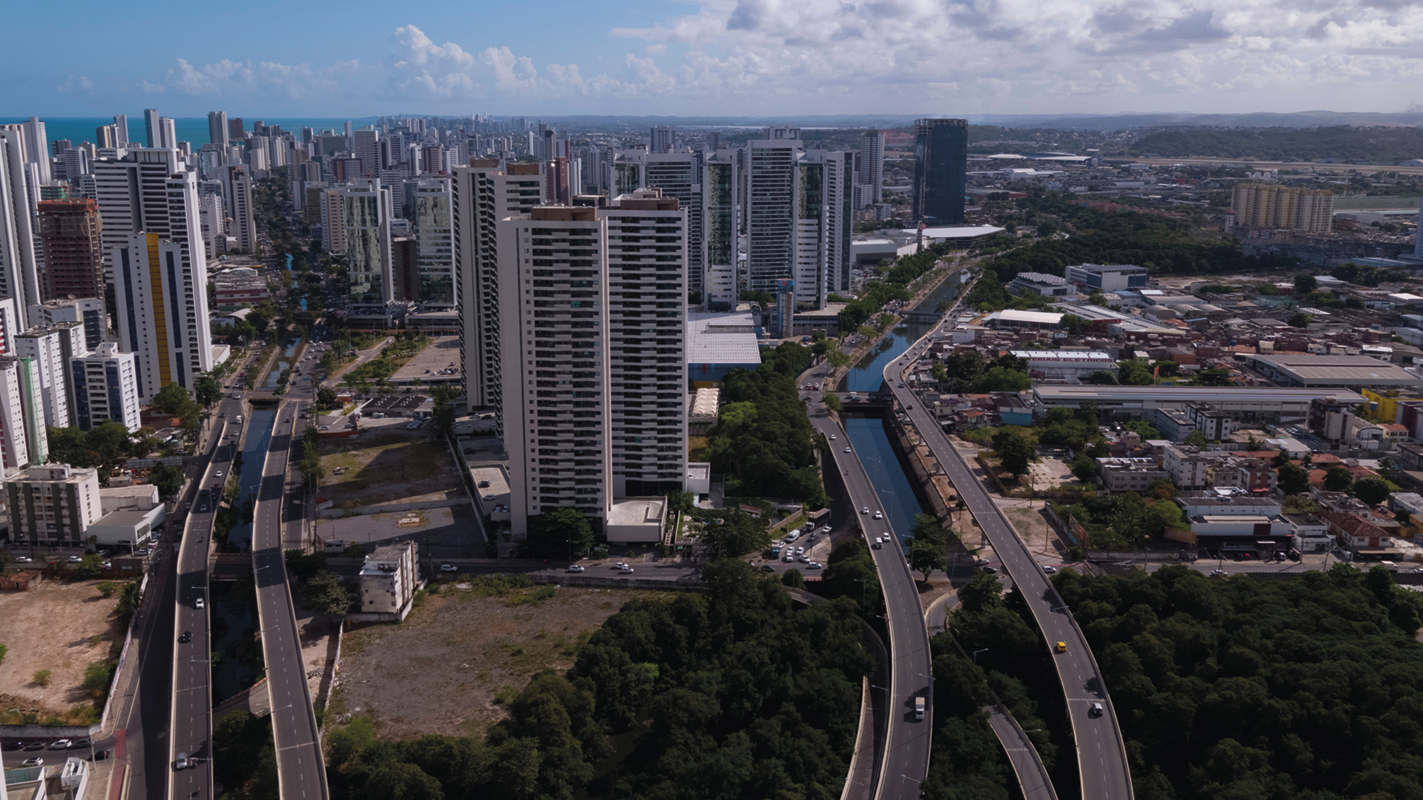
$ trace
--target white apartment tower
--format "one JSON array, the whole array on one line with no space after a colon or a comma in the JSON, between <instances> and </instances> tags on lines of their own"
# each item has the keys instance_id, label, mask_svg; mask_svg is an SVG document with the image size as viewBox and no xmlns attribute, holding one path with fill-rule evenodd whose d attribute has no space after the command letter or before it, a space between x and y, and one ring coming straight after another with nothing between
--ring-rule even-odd
<instances>
[{"instance_id":1,"label":"white apartment tower","mask_svg":"<svg viewBox=\"0 0 1423 800\"><path fill-rule=\"evenodd\" d=\"M45 123L36 117L32 116L26 121L19 124L24 136L25 158L26 162L35 164L37 168L37 176L39 185L48 185L52 179L49 148Z\"/></svg>"},{"instance_id":2,"label":"white apartment tower","mask_svg":"<svg viewBox=\"0 0 1423 800\"><path fill-rule=\"evenodd\" d=\"M822 309L830 292L849 291L851 282L849 245L853 227L853 187L855 182L853 154L846 151L804 151L799 138L789 138L797 129L767 128L767 138L749 141L749 168L747 200L748 286L753 290L779 293L783 281L794 281L794 298L798 308Z\"/></svg>"},{"instance_id":3,"label":"white apartment tower","mask_svg":"<svg viewBox=\"0 0 1423 800\"><path fill-rule=\"evenodd\" d=\"M219 192L202 194L199 200L199 216L201 233L204 241L206 258L215 259L225 252L226 232L226 218L222 194Z\"/></svg>"},{"instance_id":4,"label":"white apartment tower","mask_svg":"<svg viewBox=\"0 0 1423 800\"><path fill-rule=\"evenodd\" d=\"M15 352L19 357L31 359L35 364L45 427L68 428L74 424L73 412L75 400L69 361L87 354L84 326L82 322L61 322L51 326L33 328L15 336Z\"/></svg>"},{"instance_id":5,"label":"white apartment tower","mask_svg":"<svg viewBox=\"0 0 1423 800\"><path fill-rule=\"evenodd\" d=\"M611 422L612 497L650 496L680 493L685 487L687 462L686 373L686 285L688 253L688 212L659 189L645 189L615 199L610 208L598 210L598 217L606 222L607 336L609 376L606 406Z\"/></svg>"},{"instance_id":6,"label":"white apartment tower","mask_svg":"<svg viewBox=\"0 0 1423 800\"><path fill-rule=\"evenodd\" d=\"M50 326L64 322L80 322L84 329L84 350L95 350L106 340L108 327L103 298L67 298L50 300L43 303L33 304L28 308L28 319L32 327ZM4 314L3 303L0 303L0 315Z\"/></svg>"},{"instance_id":7,"label":"white apartment tower","mask_svg":"<svg viewBox=\"0 0 1423 800\"><path fill-rule=\"evenodd\" d=\"M224 185L227 195L228 215L232 220L233 233L237 241L238 248L251 252L255 248L257 240L252 178L244 167L230 164L224 171Z\"/></svg>"},{"instance_id":8,"label":"white apartment tower","mask_svg":"<svg viewBox=\"0 0 1423 800\"><path fill-rule=\"evenodd\" d=\"M651 130L651 142L650 151L654 154L669 154L675 151L675 126L654 126Z\"/></svg>"},{"instance_id":9,"label":"white apartment tower","mask_svg":"<svg viewBox=\"0 0 1423 800\"><path fill-rule=\"evenodd\" d=\"M136 432L141 426L136 354L121 352L116 343L106 342L88 354L72 359L69 364L74 395L74 417L76 426L86 430L110 420L123 424L131 432Z\"/></svg>"},{"instance_id":10,"label":"white apartment tower","mask_svg":"<svg viewBox=\"0 0 1423 800\"><path fill-rule=\"evenodd\" d=\"M628 195L643 187L661 189L663 197L676 198L688 217L688 242L686 286L689 300L699 304L705 304L706 276L706 248L704 232L704 171L702 153L669 153L664 155L650 154L640 150L618 151L613 164L615 191L614 197Z\"/></svg>"},{"instance_id":11,"label":"white apartment tower","mask_svg":"<svg viewBox=\"0 0 1423 800\"><path fill-rule=\"evenodd\" d=\"M591 207L539 206L528 213L502 218L497 226L500 303L500 343L502 363L510 367L501 375L504 440L509 456L512 531L517 539L525 534L530 516L570 506L589 516L605 518L612 503L611 420L608 407L611 399L607 264L607 222Z\"/></svg>"},{"instance_id":12,"label":"white apartment tower","mask_svg":"<svg viewBox=\"0 0 1423 800\"><path fill-rule=\"evenodd\" d=\"M545 183L537 164L501 164L495 159L473 159L469 166L456 166L451 180L456 276L456 301L460 314L461 364L466 383L466 396L469 408L497 407L501 399L500 367L501 363L500 328L501 313L499 253L496 222L512 215L526 214L545 201Z\"/></svg>"},{"instance_id":13,"label":"white apartment tower","mask_svg":"<svg viewBox=\"0 0 1423 800\"><path fill-rule=\"evenodd\" d=\"M193 254L187 244L168 240L155 233L139 233L130 237L129 242L113 251L117 316L115 321L122 350L136 355L139 398L143 403L151 400L164 385L174 382L193 392L197 377L212 367L212 352L206 292L206 271L200 248Z\"/></svg>"},{"instance_id":14,"label":"white apartment tower","mask_svg":"<svg viewBox=\"0 0 1423 800\"><path fill-rule=\"evenodd\" d=\"M35 239L35 217L27 197L23 134L18 129L0 130L0 298L14 299L18 315L28 308L28 304L40 302L39 267Z\"/></svg>"},{"instance_id":15,"label":"white apartment tower","mask_svg":"<svg viewBox=\"0 0 1423 800\"><path fill-rule=\"evenodd\" d=\"M44 463L48 456L47 440L37 367L31 359L0 355L0 460L5 470L21 468L32 463Z\"/></svg>"}]
</instances>

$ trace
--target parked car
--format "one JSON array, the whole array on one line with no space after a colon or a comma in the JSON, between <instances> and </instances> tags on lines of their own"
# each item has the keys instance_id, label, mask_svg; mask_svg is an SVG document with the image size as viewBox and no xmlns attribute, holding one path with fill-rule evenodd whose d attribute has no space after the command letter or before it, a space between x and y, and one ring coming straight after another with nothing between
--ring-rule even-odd
<instances>
[{"instance_id":1,"label":"parked car","mask_svg":"<svg viewBox=\"0 0 1423 800\"><path fill-rule=\"evenodd\" d=\"M69 563L81 563L82 559L80 556L72 555L67 558Z\"/></svg>"},{"instance_id":2,"label":"parked car","mask_svg":"<svg viewBox=\"0 0 1423 800\"><path fill-rule=\"evenodd\" d=\"M448 573L457 572L458 568L453 565L448 563L440 564L440 571Z\"/></svg>"},{"instance_id":3,"label":"parked car","mask_svg":"<svg viewBox=\"0 0 1423 800\"><path fill-rule=\"evenodd\" d=\"M45 744L42 742L32 742L27 744L24 749L31 752L37 751L41 751L45 749Z\"/></svg>"},{"instance_id":4,"label":"parked car","mask_svg":"<svg viewBox=\"0 0 1423 800\"><path fill-rule=\"evenodd\" d=\"M22 762L22 766L27 767L35 767L42 766L45 760L41 757L34 757L25 760Z\"/></svg>"},{"instance_id":5,"label":"parked car","mask_svg":"<svg viewBox=\"0 0 1423 800\"><path fill-rule=\"evenodd\" d=\"M71 745L71 740L67 739L60 739L51 743L48 749L52 751L63 750L69 749Z\"/></svg>"},{"instance_id":6,"label":"parked car","mask_svg":"<svg viewBox=\"0 0 1423 800\"><path fill-rule=\"evenodd\" d=\"M825 534L830 533L832 529L830 525L825 525L820 529L820 533Z\"/></svg>"},{"instance_id":7,"label":"parked car","mask_svg":"<svg viewBox=\"0 0 1423 800\"><path fill-rule=\"evenodd\" d=\"M985 572L989 574L997 574L998 570L992 566L985 566L981 568Z\"/></svg>"},{"instance_id":8,"label":"parked car","mask_svg":"<svg viewBox=\"0 0 1423 800\"><path fill-rule=\"evenodd\" d=\"M1054 574L1058 572L1058 570L1056 567L1049 565L1044 565L1042 569L1045 574Z\"/></svg>"},{"instance_id":9,"label":"parked car","mask_svg":"<svg viewBox=\"0 0 1423 800\"><path fill-rule=\"evenodd\" d=\"M19 556L14 560L18 563L32 563L32 559L27 556Z\"/></svg>"},{"instance_id":10,"label":"parked car","mask_svg":"<svg viewBox=\"0 0 1423 800\"><path fill-rule=\"evenodd\" d=\"M820 569L823 567L819 562L812 561L807 564L807 569Z\"/></svg>"},{"instance_id":11,"label":"parked car","mask_svg":"<svg viewBox=\"0 0 1423 800\"><path fill-rule=\"evenodd\" d=\"M6 742L0 748L6 751L15 751L22 750L25 745L23 741L12 741Z\"/></svg>"}]
</instances>

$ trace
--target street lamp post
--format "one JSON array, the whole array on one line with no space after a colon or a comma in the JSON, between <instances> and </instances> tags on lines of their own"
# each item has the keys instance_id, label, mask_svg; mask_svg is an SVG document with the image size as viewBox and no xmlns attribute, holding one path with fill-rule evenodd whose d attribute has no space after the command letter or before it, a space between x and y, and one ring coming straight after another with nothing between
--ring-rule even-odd
<instances>
[{"instance_id":1,"label":"street lamp post","mask_svg":"<svg viewBox=\"0 0 1423 800\"><path fill-rule=\"evenodd\" d=\"M974 651L972 655L975 666L976 666L976 658L979 653L985 652L989 650L989 648L982 648Z\"/></svg>"}]
</instances>

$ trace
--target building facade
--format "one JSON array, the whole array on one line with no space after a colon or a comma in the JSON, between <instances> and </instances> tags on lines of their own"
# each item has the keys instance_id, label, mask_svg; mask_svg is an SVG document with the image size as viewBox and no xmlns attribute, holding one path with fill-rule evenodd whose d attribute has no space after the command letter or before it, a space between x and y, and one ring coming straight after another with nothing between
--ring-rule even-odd
<instances>
[{"instance_id":1,"label":"building facade","mask_svg":"<svg viewBox=\"0 0 1423 800\"><path fill-rule=\"evenodd\" d=\"M1332 231L1333 193L1327 190L1314 190L1275 184L1256 184L1242 183L1235 186L1233 196L1236 225L1243 227L1292 229L1317 234L1326 234Z\"/></svg>"},{"instance_id":2,"label":"building facade","mask_svg":"<svg viewBox=\"0 0 1423 800\"><path fill-rule=\"evenodd\" d=\"M72 413L75 405L74 389L69 364L72 359L87 354L83 325L77 322L61 322L50 326L33 328L15 336L15 351L19 357L31 359L35 364L44 422L47 427L64 428L75 424Z\"/></svg>"},{"instance_id":3,"label":"building facade","mask_svg":"<svg viewBox=\"0 0 1423 800\"><path fill-rule=\"evenodd\" d=\"M84 431L107 421L113 421L123 425L132 433L141 427L137 360L135 354L120 351L117 343L107 342L86 355L72 359L69 364L74 395L73 417L77 426Z\"/></svg>"},{"instance_id":4,"label":"building facade","mask_svg":"<svg viewBox=\"0 0 1423 800\"><path fill-rule=\"evenodd\" d=\"M45 261L45 267L41 295L43 301L72 297L79 298L103 297L105 292L102 259L102 225L96 201L92 199L50 200L39 202L40 225Z\"/></svg>"},{"instance_id":5,"label":"building facade","mask_svg":"<svg viewBox=\"0 0 1423 800\"><path fill-rule=\"evenodd\" d=\"M201 249L192 249L181 243L164 239L155 233L141 233L131 237L126 245L114 249L115 294L118 311L116 322L123 351L137 355L139 396L145 402L155 396L162 386L174 382L193 392L197 378L211 368L213 358L206 288L206 272Z\"/></svg>"},{"instance_id":6,"label":"building facade","mask_svg":"<svg viewBox=\"0 0 1423 800\"><path fill-rule=\"evenodd\" d=\"M102 294L91 297L56 299L30 305L28 318L32 326L37 327L51 326L63 322L79 322L83 325L85 350L93 351L107 338L108 324Z\"/></svg>"},{"instance_id":7,"label":"building facade","mask_svg":"<svg viewBox=\"0 0 1423 800\"><path fill-rule=\"evenodd\" d=\"M964 201L966 186L968 140L966 119L920 119L915 122L915 180L912 193L912 218L915 223L921 222L930 226L959 225L964 222Z\"/></svg>"},{"instance_id":8,"label":"building facade","mask_svg":"<svg viewBox=\"0 0 1423 800\"><path fill-rule=\"evenodd\" d=\"M61 464L29 467L23 474L6 480L5 489L10 520L9 538L12 547L84 547L88 528L101 517L98 474L94 469L76 468Z\"/></svg>"}]
</instances>

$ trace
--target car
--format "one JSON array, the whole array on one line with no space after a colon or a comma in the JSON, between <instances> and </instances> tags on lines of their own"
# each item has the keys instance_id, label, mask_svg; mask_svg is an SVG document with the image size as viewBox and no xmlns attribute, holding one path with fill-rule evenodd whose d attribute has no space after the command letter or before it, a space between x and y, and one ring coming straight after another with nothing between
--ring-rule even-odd
<instances>
[{"instance_id":1,"label":"car","mask_svg":"<svg viewBox=\"0 0 1423 800\"><path fill-rule=\"evenodd\" d=\"M862 514L867 514L869 513L869 509L867 506L863 507L862 508Z\"/></svg>"},{"instance_id":2,"label":"car","mask_svg":"<svg viewBox=\"0 0 1423 800\"><path fill-rule=\"evenodd\" d=\"M214 478L221 478L223 477L223 473L220 469L214 473Z\"/></svg>"},{"instance_id":3,"label":"car","mask_svg":"<svg viewBox=\"0 0 1423 800\"><path fill-rule=\"evenodd\" d=\"M883 542L883 538L878 536L874 540L872 544L872 549L881 549Z\"/></svg>"},{"instance_id":4,"label":"car","mask_svg":"<svg viewBox=\"0 0 1423 800\"><path fill-rule=\"evenodd\" d=\"M998 572L997 568L993 566L989 565L990 566L983 566L981 571L991 574L997 574Z\"/></svg>"},{"instance_id":5,"label":"car","mask_svg":"<svg viewBox=\"0 0 1423 800\"><path fill-rule=\"evenodd\" d=\"M102 563L101 568L107 570L112 568L112 561L106 560Z\"/></svg>"},{"instance_id":6,"label":"car","mask_svg":"<svg viewBox=\"0 0 1423 800\"><path fill-rule=\"evenodd\" d=\"M199 509L200 513L204 513L208 511L208 507L207 504L202 504Z\"/></svg>"},{"instance_id":7,"label":"car","mask_svg":"<svg viewBox=\"0 0 1423 800\"><path fill-rule=\"evenodd\" d=\"M792 563L795 559L793 554L787 553L782 560L786 563Z\"/></svg>"},{"instance_id":8,"label":"car","mask_svg":"<svg viewBox=\"0 0 1423 800\"><path fill-rule=\"evenodd\" d=\"M991 564L991 561L985 558L980 557L975 560L975 565L982 567Z\"/></svg>"},{"instance_id":9,"label":"car","mask_svg":"<svg viewBox=\"0 0 1423 800\"><path fill-rule=\"evenodd\" d=\"M11 751L22 750L24 746L23 741L12 741L6 742L0 748L6 751Z\"/></svg>"},{"instance_id":10,"label":"car","mask_svg":"<svg viewBox=\"0 0 1423 800\"><path fill-rule=\"evenodd\" d=\"M1220 577L1228 575L1227 571L1220 569L1211 570L1210 577Z\"/></svg>"},{"instance_id":11,"label":"car","mask_svg":"<svg viewBox=\"0 0 1423 800\"><path fill-rule=\"evenodd\" d=\"M580 573L585 571L585 567L577 564L573 564L568 567L566 571L570 573Z\"/></svg>"},{"instance_id":12,"label":"car","mask_svg":"<svg viewBox=\"0 0 1423 800\"><path fill-rule=\"evenodd\" d=\"M71 744L71 740L67 739L60 739L53 742L49 745L48 749L53 751L70 749Z\"/></svg>"},{"instance_id":13,"label":"car","mask_svg":"<svg viewBox=\"0 0 1423 800\"><path fill-rule=\"evenodd\" d=\"M34 757L25 760L22 762L22 766L27 767L35 767L42 766L45 760L41 757Z\"/></svg>"},{"instance_id":14,"label":"car","mask_svg":"<svg viewBox=\"0 0 1423 800\"><path fill-rule=\"evenodd\" d=\"M178 639L178 643L187 643L191 641L192 637L191 631L184 630Z\"/></svg>"},{"instance_id":15,"label":"car","mask_svg":"<svg viewBox=\"0 0 1423 800\"><path fill-rule=\"evenodd\" d=\"M785 540L787 543L796 541L799 538L800 534L798 531L792 531L785 536Z\"/></svg>"},{"instance_id":16,"label":"car","mask_svg":"<svg viewBox=\"0 0 1423 800\"><path fill-rule=\"evenodd\" d=\"M878 520L883 519L882 511L876 510L873 515L873 519Z\"/></svg>"},{"instance_id":17,"label":"car","mask_svg":"<svg viewBox=\"0 0 1423 800\"><path fill-rule=\"evenodd\" d=\"M834 434L830 434L829 436L829 440L832 441L836 441L838 437Z\"/></svg>"},{"instance_id":18,"label":"car","mask_svg":"<svg viewBox=\"0 0 1423 800\"><path fill-rule=\"evenodd\" d=\"M1097 718L1103 716L1104 712L1102 704L1098 702L1093 702L1089 708L1089 717Z\"/></svg>"},{"instance_id":19,"label":"car","mask_svg":"<svg viewBox=\"0 0 1423 800\"><path fill-rule=\"evenodd\" d=\"M185 752L179 752L174 763L174 770L184 770L190 767L191 763L188 754Z\"/></svg>"},{"instance_id":20,"label":"car","mask_svg":"<svg viewBox=\"0 0 1423 800\"><path fill-rule=\"evenodd\" d=\"M845 453L852 453L852 449L850 446L846 446L844 450Z\"/></svg>"},{"instance_id":21,"label":"car","mask_svg":"<svg viewBox=\"0 0 1423 800\"><path fill-rule=\"evenodd\" d=\"M203 597L197 597L194 602L194 609L201 610L205 608L205 602Z\"/></svg>"},{"instance_id":22,"label":"car","mask_svg":"<svg viewBox=\"0 0 1423 800\"><path fill-rule=\"evenodd\" d=\"M45 749L45 744L42 742L31 742L25 746L24 750L32 752L37 751L41 751Z\"/></svg>"},{"instance_id":23,"label":"car","mask_svg":"<svg viewBox=\"0 0 1423 800\"><path fill-rule=\"evenodd\" d=\"M819 563L814 561L810 561L807 565L807 569L821 569L824 567Z\"/></svg>"},{"instance_id":24,"label":"car","mask_svg":"<svg viewBox=\"0 0 1423 800\"><path fill-rule=\"evenodd\" d=\"M32 563L32 559L27 556L19 556L14 560L18 563Z\"/></svg>"},{"instance_id":25,"label":"car","mask_svg":"<svg viewBox=\"0 0 1423 800\"><path fill-rule=\"evenodd\" d=\"M830 525L823 525L818 533L825 534L830 533L832 529Z\"/></svg>"},{"instance_id":26,"label":"car","mask_svg":"<svg viewBox=\"0 0 1423 800\"><path fill-rule=\"evenodd\" d=\"M100 750L95 753L94 760L104 760L112 756L112 750Z\"/></svg>"},{"instance_id":27,"label":"car","mask_svg":"<svg viewBox=\"0 0 1423 800\"><path fill-rule=\"evenodd\" d=\"M440 572L457 572L458 568L451 564L445 563L440 565Z\"/></svg>"},{"instance_id":28,"label":"car","mask_svg":"<svg viewBox=\"0 0 1423 800\"><path fill-rule=\"evenodd\" d=\"M1056 567L1049 565L1044 565L1042 568L1044 573L1049 575L1057 573L1059 571Z\"/></svg>"},{"instance_id":29,"label":"car","mask_svg":"<svg viewBox=\"0 0 1423 800\"><path fill-rule=\"evenodd\" d=\"M804 546L800 546L795 549L795 553L797 554L801 554L805 552L805 548Z\"/></svg>"},{"instance_id":30,"label":"car","mask_svg":"<svg viewBox=\"0 0 1423 800\"><path fill-rule=\"evenodd\" d=\"M630 574L634 572L634 568L625 564L619 571L622 574Z\"/></svg>"},{"instance_id":31,"label":"car","mask_svg":"<svg viewBox=\"0 0 1423 800\"><path fill-rule=\"evenodd\" d=\"M764 572L768 573L772 573L776 570L772 565L768 564L764 564L759 568Z\"/></svg>"},{"instance_id":32,"label":"car","mask_svg":"<svg viewBox=\"0 0 1423 800\"><path fill-rule=\"evenodd\" d=\"M67 559L69 563L81 563L83 559L79 556L75 555L71 555Z\"/></svg>"},{"instance_id":33,"label":"car","mask_svg":"<svg viewBox=\"0 0 1423 800\"><path fill-rule=\"evenodd\" d=\"M617 562L614 566L618 569L626 568L630 565L624 562Z\"/></svg>"},{"instance_id":34,"label":"car","mask_svg":"<svg viewBox=\"0 0 1423 800\"><path fill-rule=\"evenodd\" d=\"M1055 651L1058 653L1063 653L1067 652L1067 647L1066 643L1062 641L1058 641L1055 646Z\"/></svg>"}]
</instances>

